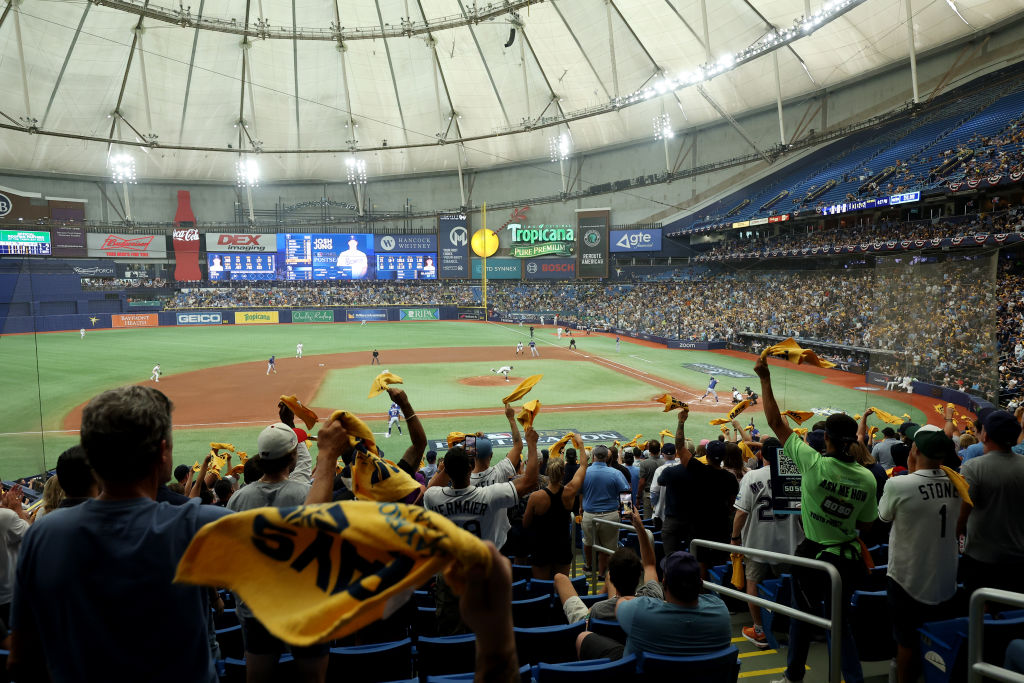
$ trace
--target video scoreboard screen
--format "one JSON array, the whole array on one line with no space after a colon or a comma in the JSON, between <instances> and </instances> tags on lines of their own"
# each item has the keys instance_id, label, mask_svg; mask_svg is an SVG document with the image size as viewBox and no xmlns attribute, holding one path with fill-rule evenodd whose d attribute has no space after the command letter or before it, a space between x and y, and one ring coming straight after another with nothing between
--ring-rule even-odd
<instances>
[{"instance_id":1,"label":"video scoreboard screen","mask_svg":"<svg viewBox=\"0 0 1024 683\"><path fill-rule=\"evenodd\" d=\"M233 280L271 280L275 279L276 258L274 254L256 253L207 253L208 267L208 278L211 282Z\"/></svg>"},{"instance_id":2,"label":"video scoreboard screen","mask_svg":"<svg viewBox=\"0 0 1024 683\"><path fill-rule=\"evenodd\" d=\"M375 264L374 257L374 243L372 234L278 234L278 264L279 280L339 280L374 279Z\"/></svg>"},{"instance_id":3,"label":"video scoreboard screen","mask_svg":"<svg viewBox=\"0 0 1024 683\"><path fill-rule=\"evenodd\" d=\"M376 258L376 276L378 280L429 279L437 279L436 258L436 253L377 253Z\"/></svg>"},{"instance_id":4,"label":"video scoreboard screen","mask_svg":"<svg viewBox=\"0 0 1024 683\"><path fill-rule=\"evenodd\" d=\"M0 230L0 254L15 255L29 255L48 256L52 254L50 233L45 231L11 230Z\"/></svg>"}]
</instances>

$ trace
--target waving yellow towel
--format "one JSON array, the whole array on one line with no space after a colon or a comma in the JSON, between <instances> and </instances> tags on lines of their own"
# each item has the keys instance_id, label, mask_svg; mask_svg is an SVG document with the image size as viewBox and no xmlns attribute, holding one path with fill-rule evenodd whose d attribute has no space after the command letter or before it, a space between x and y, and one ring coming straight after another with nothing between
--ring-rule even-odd
<instances>
[{"instance_id":1,"label":"waving yellow towel","mask_svg":"<svg viewBox=\"0 0 1024 683\"><path fill-rule=\"evenodd\" d=\"M525 428L527 429L532 427L534 420L541 408L541 404L539 400L531 400L525 404L516 417L517 421Z\"/></svg>"},{"instance_id":2,"label":"waving yellow towel","mask_svg":"<svg viewBox=\"0 0 1024 683\"><path fill-rule=\"evenodd\" d=\"M393 384L403 384L402 378L389 372L381 372L374 380L369 393L368 398L373 398L386 391L389 386Z\"/></svg>"},{"instance_id":3,"label":"waving yellow towel","mask_svg":"<svg viewBox=\"0 0 1024 683\"><path fill-rule=\"evenodd\" d=\"M669 412L673 410L685 408L688 404L679 400L667 393L655 398L655 401L664 404L663 412Z\"/></svg>"},{"instance_id":4,"label":"waving yellow towel","mask_svg":"<svg viewBox=\"0 0 1024 683\"><path fill-rule=\"evenodd\" d=\"M287 406L293 413L297 417L302 420L305 425L307 430L311 430L316 424L319 418L312 410L307 407L294 395L282 395L279 400Z\"/></svg>"},{"instance_id":5,"label":"waving yellow towel","mask_svg":"<svg viewBox=\"0 0 1024 683\"><path fill-rule=\"evenodd\" d=\"M808 420L814 417L815 413L811 411L786 410L781 413L781 415L792 420L799 425Z\"/></svg>"},{"instance_id":6,"label":"waving yellow towel","mask_svg":"<svg viewBox=\"0 0 1024 683\"><path fill-rule=\"evenodd\" d=\"M508 404L521 398L527 394L542 378L542 373L525 378L509 395L503 398L503 403Z\"/></svg>"},{"instance_id":7,"label":"waving yellow towel","mask_svg":"<svg viewBox=\"0 0 1024 683\"><path fill-rule=\"evenodd\" d=\"M782 342L767 348L761 354L762 358L769 356L778 357L795 364L808 364L823 368L835 368L835 364L819 358L814 351L800 347L796 341L792 338L788 338Z\"/></svg>"},{"instance_id":8,"label":"waving yellow towel","mask_svg":"<svg viewBox=\"0 0 1024 683\"><path fill-rule=\"evenodd\" d=\"M340 409L332 414L330 421L339 420L343 425L348 433L350 445L356 448L352 465L354 494L358 500L391 501L400 500L412 492L419 489L419 483L391 462L379 457L373 434L367 425L352 413Z\"/></svg>"}]
</instances>

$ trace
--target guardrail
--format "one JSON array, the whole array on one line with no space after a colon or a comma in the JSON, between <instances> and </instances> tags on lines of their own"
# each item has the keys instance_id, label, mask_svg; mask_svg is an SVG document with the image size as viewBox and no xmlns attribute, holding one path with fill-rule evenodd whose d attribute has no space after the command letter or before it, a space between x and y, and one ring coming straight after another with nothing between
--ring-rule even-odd
<instances>
[{"instance_id":1,"label":"guardrail","mask_svg":"<svg viewBox=\"0 0 1024 683\"><path fill-rule=\"evenodd\" d=\"M630 531L635 531L635 527L631 524L610 521L594 517L593 521L599 524L603 524ZM598 571L596 557L592 559L591 576L591 589L593 593L597 594ZM595 544L591 547L596 551L606 554L611 555L615 553L617 549L609 549ZM653 535L650 530L646 530L649 540L653 543Z\"/></svg>"},{"instance_id":2,"label":"guardrail","mask_svg":"<svg viewBox=\"0 0 1024 683\"><path fill-rule=\"evenodd\" d=\"M997 665L983 662L984 606L986 599L1001 603L1024 607L1024 594L989 588L980 588L973 593L970 600L969 615L968 650L968 683L982 683L983 678L991 679L1008 683L1024 683L1024 675L1016 673Z\"/></svg>"}]
</instances>

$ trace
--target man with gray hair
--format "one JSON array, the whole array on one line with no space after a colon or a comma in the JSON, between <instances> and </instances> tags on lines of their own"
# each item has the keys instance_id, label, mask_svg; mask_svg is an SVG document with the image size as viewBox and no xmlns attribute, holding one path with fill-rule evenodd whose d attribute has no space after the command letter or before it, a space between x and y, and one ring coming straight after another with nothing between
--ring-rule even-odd
<instances>
[{"instance_id":1,"label":"man with gray hair","mask_svg":"<svg viewBox=\"0 0 1024 683\"><path fill-rule=\"evenodd\" d=\"M613 549L617 547L618 529L613 526L596 522L596 518L619 523L619 493L631 493L630 485L622 473L608 466L609 450L607 446L599 445L594 447L592 454L594 461L587 470L582 489L582 518L584 557L588 567L592 567L592 552L594 544L607 548ZM604 576L609 556L600 552L597 564L599 573Z\"/></svg>"}]
</instances>

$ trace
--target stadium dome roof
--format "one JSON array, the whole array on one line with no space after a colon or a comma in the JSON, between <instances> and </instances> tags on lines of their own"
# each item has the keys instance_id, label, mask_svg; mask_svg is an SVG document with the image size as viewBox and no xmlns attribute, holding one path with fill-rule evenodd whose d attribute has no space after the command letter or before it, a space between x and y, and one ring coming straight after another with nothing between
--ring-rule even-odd
<instances>
[{"instance_id":1,"label":"stadium dome roof","mask_svg":"<svg viewBox=\"0 0 1024 683\"><path fill-rule=\"evenodd\" d=\"M552 137L569 131L573 150L587 150L651 137L655 116L665 113L676 130L772 103L776 95L772 49L743 61L742 53L754 46L776 48L784 98L820 89L907 58L906 3L880 0L809 0L812 17L826 8L842 15L801 34L805 0L707 0L707 46L700 0L510 0L471 4L465 0L184 0L13 0L0 11L0 82L6 95L0 109L0 168L105 176L111 139L156 144L133 151L141 177L233 180L237 156L224 150L261 148L262 175L267 179L344 178L344 160L354 149L371 176L455 170L460 148L465 167L482 168L509 162L548 157ZM997 23L1020 11L1020 3L1006 0L912 0L917 50L929 49ZM717 75L694 85L696 70L705 64ZM771 45L795 26L789 45ZM18 132L29 126L54 136Z\"/></svg>"}]
</instances>

